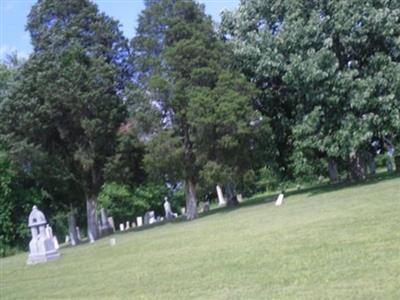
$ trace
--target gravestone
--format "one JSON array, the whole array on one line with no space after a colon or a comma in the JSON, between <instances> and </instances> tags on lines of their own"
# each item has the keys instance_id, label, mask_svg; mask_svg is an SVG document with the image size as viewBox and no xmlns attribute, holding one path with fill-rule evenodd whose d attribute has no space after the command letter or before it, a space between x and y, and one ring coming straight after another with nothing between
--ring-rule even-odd
<instances>
[{"instance_id":1,"label":"gravestone","mask_svg":"<svg viewBox=\"0 0 400 300\"><path fill-rule=\"evenodd\" d=\"M122 223L119 225L120 231L124 231L124 224Z\"/></svg>"},{"instance_id":2,"label":"gravestone","mask_svg":"<svg viewBox=\"0 0 400 300\"><path fill-rule=\"evenodd\" d=\"M223 207L226 206L226 201L223 195L222 189L218 184L216 187L218 198L218 205L219 207Z\"/></svg>"},{"instance_id":3,"label":"gravestone","mask_svg":"<svg viewBox=\"0 0 400 300\"><path fill-rule=\"evenodd\" d=\"M170 202L169 202L167 197L164 198L164 203L163 205L165 213L165 219L168 220L173 218L173 213L171 207Z\"/></svg>"},{"instance_id":4,"label":"gravestone","mask_svg":"<svg viewBox=\"0 0 400 300\"><path fill-rule=\"evenodd\" d=\"M32 264L49 261L50 260L57 259L60 255L55 247L53 239L48 237L46 233L46 227L47 222L45 217L43 213L34 205L32 211L29 216L28 225L31 231L32 238L29 244L29 249L30 251L27 262L28 264Z\"/></svg>"},{"instance_id":5,"label":"gravestone","mask_svg":"<svg viewBox=\"0 0 400 300\"><path fill-rule=\"evenodd\" d=\"M284 194L283 193L279 194L279 195L275 203L276 206L281 206L283 204L284 198Z\"/></svg>"},{"instance_id":6,"label":"gravestone","mask_svg":"<svg viewBox=\"0 0 400 300\"><path fill-rule=\"evenodd\" d=\"M152 224L156 222L155 215L154 211L149 211L145 213L144 218L144 225L147 225Z\"/></svg>"},{"instance_id":7,"label":"gravestone","mask_svg":"<svg viewBox=\"0 0 400 300\"><path fill-rule=\"evenodd\" d=\"M114 233L115 231L115 224L113 218L114 217L108 217L108 222L113 230Z\"/></svg>"},{"instance_id":8,"label":"gravestone","mask_svg":"<svg viewBox=\"0 0 400 300\"><path fill-rule=\"evenodd\" d=\"M128 221L126 221L125 230L131 229L130 228L130 222Z\"/></svg>"},{"instance_id":9,"label":"gravestone","mask_svg":"<svg viewBox=\"0 0 400 300\"><path fill-rule=\"evenodd\" d=\"M241 203L243 202L243 198L242 194L238 194L237 197L238 202Z\"/></svg>"},{"instance_id":10,"label":"gravestone","mask_svg":"<svg viewBox=\"0 0 400 300\"><path fill-rule=\"evenodd\" d=\"M108 235L112 233L113 231L113 229L109 222L109 217L108 219L107 213L105 208L101 208L100 213L100 232L102 236Z\"/></svg>"},{"instance_id":11,"label":"gravestone","mask_svg":"<svg viewBox=\"0 0 400 300\"><path fill-rule=\"evenodd\" d=\"M76 227L76 221L75 216L71 211L68 215L68 222L69 240L70 244L73 246L77 245L79 241L78 239Z\"/></svg>"},{"instance_id":12,"label":"gravestone","mask_svg":"<svg viewBox=\"0 0 400 300\"><path fill-rule=\"evenodd\" d=\"M76 233L78 241L81 241L82 239L80 234L80 230L78 226L76 226Z\"/></svg>"},{"instance_id":13,"label":"gravestone","mask_svg":"<svg viewBox=\"0 0 400 300\"><path fill-rule=\"evenodd\" d=\"M185 215L186 210L185 207L181 207L181 214L184 215Z\"/></svg>"},{"instance_id":14,"label":"gravestone","mask_svg":"<svg viewBox=\"0 0 400 300\"><path fill-rule=\"evenodd\" d=\"M154 211L150 211L149 218L149 224L157 223L156 222L155 213Z\"/></svg>"},{"instance_id":15,"label":"gravestone","mask_svg":"<svg viewBox=\"0 0 400 300\"><path fill-rule=\"evenodd\" d=\"M143 224L143 218L140 216L136 218L136 223L138 227L141 227Z\"/></svg>"}]
</instances>

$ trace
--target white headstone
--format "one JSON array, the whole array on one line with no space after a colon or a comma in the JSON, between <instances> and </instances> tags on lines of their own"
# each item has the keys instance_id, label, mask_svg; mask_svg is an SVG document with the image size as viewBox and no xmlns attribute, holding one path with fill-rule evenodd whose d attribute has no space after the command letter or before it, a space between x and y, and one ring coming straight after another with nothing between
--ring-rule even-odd
<instances>
[{"instance_id":1,"label":"white headstone","mask_svg":"<svg viewBox=\"0 0 400 300\"><path fill-rule=\"evenodd\" d=\"M130 228L130 222L128 221L126 221L125 230L131 229Z\"/></svg>"},{"instance_id":2,"label":"white headstone","mask_svg":"<svg viewBox=\"0 0 400 300\"><path fill-rule=\"evenodd\" d=\"M78 241L82 241L81 240L80 230L78 226L76 226L76 233Z\"/></svg>"},{"instance_id":3,"label":"white headstone","mask_svg":"<svg viewBox=\"0 0 400 300\"><path fill-rule=\"evenodd\" d=\"M108 221L114 232L115 232L115 226L114 222L113 217L108 217Z\"/></svg>"},{"instance_id":4,"label":"white headstone","mask_svg":"<svg viewBox=\"0 0 400 300\"><path fill-rule=\"evenodd\" d=\"M226 205L226 201L225 201L221 187L218 184L216 187L218 198L218 206L221 207L227 206Z\"/></svg>"},{"instance_id":5,"label":"white headstone","mask_svg":"<svg viewBox=\"0 0 400 300\"><path fill-rule=\"evenodd\" d=\"M166 196L164 199L164 203L163 205L165 213L165 219L167 219L167 220L172 218L172 214L173 214L170 203L167 198Z\"/></svg>"},{"instance_id":6,"label":"white headstone","mask_svg":"<svg viewBox=\"0 0 400 300\"><path fill-rule=\"evenodd\" d=\"M143 224L143 218L140 216L136 218L137 222L136 222L138 227L141 227Z\"/></svg>"},{"instance_id":7,"label":"white headstone","mask_svg":"<svg viewBox=\"0 0 400 300\"><path fill-rule=\"evenodd\" d=\"M124 224L122 223L119 225L120 231L124 231Z\"/></svg>"},{"instance_id":8,"label":"white headstone","mask_svg":"<svg viewBox=\"0 0 400 300\"><path fill-rule=\"evenodd\" d=\"M284 194L283 193L279 194L279 195L275 203L276 206L281 206L283 204L284 198Z\"/></svg>"},{"instance_id":9,"label":"white headstone","mask_svg":"<svg viewBox=\"0 0 400 300\"><path fill-rule=\"evenodd\" d=\"M243 198L242 194L238 194L237 197L238 202L241 203L243 202Z\"/></svg>"},{"instance_id":10,"label":"white headstone","mask_svg":"<svg viewBox=\"0 0 400 300\"><path fill-rule=\"evenodd\" d=\"M52 237L54 245L56 250L59 249L59 244L56 236L53 236L53 239Z\"/></svg>"},{"instance_id":11,"label":"white headstone","mask_svg":"<svg viewBox=\"0 0 400 300\"><path fill-rule=\"evenodd\" d=\"M181 207L181 214L184 215L185 215L186 210L185 207Z\"/></svg>"}]
</instances>

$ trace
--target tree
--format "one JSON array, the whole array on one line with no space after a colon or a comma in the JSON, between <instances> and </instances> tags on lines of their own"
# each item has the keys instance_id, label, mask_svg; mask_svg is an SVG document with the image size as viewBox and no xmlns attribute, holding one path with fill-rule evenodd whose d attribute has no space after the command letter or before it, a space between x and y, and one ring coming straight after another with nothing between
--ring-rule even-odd
<instances>
[{"instance_id":1,"label":"tree","mask_svg":"<svg viewBox=\"0 0 400 300\"><path fill-rule=\"evenodd\" d=\"M244 80L241 75L230 70L225 46L218 38L214 31L210 17L205 15L204 8L192 1L165 1L149 1L146 8L139 18L138 34L132 41L134 59L133 64L137 72L136 85L142 92L143 103L137 103L134 112L142 112L152 107L155 112L151 116L158 116L148 132L147 152L145 159L148 171L160 176L168 182L184 181L186 190L186 213L189 220L195 218L197 214L196 203L200 184L205 184L205 178L212 180L222 180L224 184L232 184L239 176L235 173L240 166L235 164L241 153L234 150L250 149L251 122L258 117L251 108L252 98L255 94L252 85ZM211 166L217 166L218 172L211 171ZM236 153L228 159L229 153ZM234 110L240 107L242 112Z\"/></svg>"},{"instance_id":2,"label":"tree","mask_svg":"<svg viewBox=\"0 0 400 300\"><path fill-rule=\"evenodd\" d=\"M126 117L126 109L121 97L124 81L130 75L125 63L127 51L126 41L117 27L119 23L97 11L97 6L88 1L75 0L67 1L42 0L33 6L28 18L27 28L31 35L34 52L23 67L18 77L18 81L9 98L0 110L1 132L6 138L16 157L23 160L23 167L32 170L40 166L43 161L50 162L52 171L47 176L57 178L64 182L74 182L75 186L85 195L87 212L88 234L91 242L98 237L96 214L96 199L104 180L104 166L115 153L117 132ZM37 156L26 156L30 151ZM45 157L41 162L35 157Z\"/></svg>"},{"instance_id":3,"label":"tree","mask_svg":"<svg viewBox=\"0 0 400 300\"><path fill-rule=\"evenodd\" d=\"M363 177L364 173L361 161L370 159L366 149L373 138L399 135L398 119L399 103L397 95L398 80L394 72L399 60L399 47L396 41L400 30L398 18L398 4L390 1L385 4L379 1L355 0L353 1L286 1L282 2L242 1L240 9L235 12L227 12L223 19L223 32L233 47L240 67L250 79L254 81L263 93L262 102L257 106L266 116L270 115L280 157L284 156L287 160L277 159L287 174L301 175L319 170L309 165L318 165L321 159L327 159L331 178L337 178L337 163L343 161L348 167L350 177Z\"/></svg>"}]
</instances>

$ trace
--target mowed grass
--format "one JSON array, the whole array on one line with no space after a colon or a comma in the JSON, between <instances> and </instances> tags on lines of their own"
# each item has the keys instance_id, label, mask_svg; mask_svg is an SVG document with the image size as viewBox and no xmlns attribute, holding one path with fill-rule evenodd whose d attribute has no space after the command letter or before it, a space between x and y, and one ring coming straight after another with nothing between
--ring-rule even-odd
<instances>
[{"instance_id":1,"label":"mowed grass","mask_svg":"<svg viewBox=\"0 0 400 300\"><path fill-rule=\"evenodd\" d=\"M400 179L392 176L368 183L350 186L325 187L290 193L282 207L275 207L273 202L266 202L260 197L248 200L238 209L225 209L214 211L192 222L176 222L142 230L113 235L118 243L112 248L107 237L92 244L87 244L72 248L61 249L61 258L57 261L30 266L25 264L27 254L21 254L1 260L1 299L400 299Z\"/></svg>"}]
</instances>

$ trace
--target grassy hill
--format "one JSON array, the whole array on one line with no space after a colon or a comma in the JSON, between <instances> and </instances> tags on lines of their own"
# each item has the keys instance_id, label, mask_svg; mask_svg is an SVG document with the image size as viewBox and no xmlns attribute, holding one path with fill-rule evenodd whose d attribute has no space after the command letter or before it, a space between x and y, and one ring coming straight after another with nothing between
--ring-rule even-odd
<instances>
[{"instance_id":1,"label":"grassy hill","mask_svg":"<svg viewBox=\"0 0 400 300\"><path fill-rule=\"evenodd\" d=\"M358 185L315 188L289 194L287 201L282 207L275 207L273 202L266 202L263 196L250 199L237 209L214 210L207 215L192 222L177 222L151 228L114 235L117 245L111 248L108 237L95 243L61 249L61 258L57 261L31 266L25 265L27 253L0 260L1 268L0 299L7 299L400 299L400 178L387 176L377 180Z\"/></svg>"}]
</instances>

